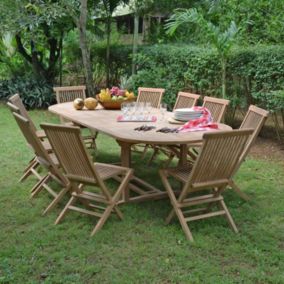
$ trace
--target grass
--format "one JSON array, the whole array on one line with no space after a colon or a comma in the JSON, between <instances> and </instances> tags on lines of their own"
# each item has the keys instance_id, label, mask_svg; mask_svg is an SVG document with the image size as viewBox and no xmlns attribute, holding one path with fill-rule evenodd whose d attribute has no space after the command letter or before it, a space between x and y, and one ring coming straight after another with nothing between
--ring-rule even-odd
<instances>
[{"instance_id":1,"label":"grass","mask_svg":"<svg viewBox=\"0 0 284 284\"><path fill-rule=\"evenodd\" d=\"M31 178L21 184L17 182L25 165L32 156L25 144L24 140L7 108L0 104L1 171L0 179L0 283L177 283L284 283L284 216L283 195L284 185L283 164L248 158L237 175L236 180L240 187L253 198L251 202L244 202L230 190L224 194L225 200L240 231L240 234L234 234L224 219L220 217L191 223L190 227L195 239L194 243L187 242L179 224L176 220L168 226L164 225L164 220L170 209L169 201L165 200L123 205L124 220L121 222L115 217L110 218L100 232L92 238L90 234L95 222L93 218L75 213L68 214L61 224L56 227L53 223L63 205L44 217L40 216L42 211L51 200L44 191L35 200L29 200L29 191L35 180ZM119 161L119 148L111 138L101 135L98 139L99 154L96 159L102 162ZM135 155L135 173L157 186L162 187L158 174L159 161L153 167L147 167ZM57 118L45 111L32 111L31 116L37 124L43 121L58 122Z\"/></svg>"}]
</instances>

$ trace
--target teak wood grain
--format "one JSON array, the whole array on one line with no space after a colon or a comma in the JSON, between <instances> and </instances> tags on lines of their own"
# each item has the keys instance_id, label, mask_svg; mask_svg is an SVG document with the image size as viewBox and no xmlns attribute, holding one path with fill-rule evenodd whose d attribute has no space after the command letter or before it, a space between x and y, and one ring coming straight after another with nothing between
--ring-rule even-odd
<instances>
[{"instance_id":1,"label":"teak wood grain","mask_svg":"<svg viewBox=\"0 0 284 284\"><path fill-rule=\"evenodd\" d=\"M140 125L147 124L144 122L117 122L117 116L121 114L121 111L107 110L100 108L92 111L83 109L85 110L78 111L73 108L72 103L65 103L54 105L49 107L49 111L61 116L78 124L83 125L91 129L107 134L117 140L131 144L141 143L150 144L168 145L183 144L190 144L202 141L203 131L184 133L165 133L157 132L154 130L164 127L176 127L176 125L171 124L166 121L160 121L159 111L158 110L152 115L157 115L158 119L156 123L147 123L149 125L153 125L157 128L148 132L140 131L136 131L133 129ZM219 124L219 130L229 130L232 128L224 124ZM172 116L172 112L167 112L166 117Z\"/></svg>"}]
</instances>

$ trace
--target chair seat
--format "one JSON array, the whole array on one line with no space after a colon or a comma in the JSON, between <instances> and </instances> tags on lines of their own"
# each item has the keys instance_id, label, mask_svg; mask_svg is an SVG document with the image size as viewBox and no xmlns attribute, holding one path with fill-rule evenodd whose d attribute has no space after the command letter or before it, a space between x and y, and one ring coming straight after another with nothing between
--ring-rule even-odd
<instances>
[{"instance_id":1,"label":"chair seat","mask_svg":"<svg viewBox=\"0 0 284 284\"><path fill-rule=\"evenodd\" d=\"M191 172L192 168L192 164L188 163L186 166L178 168L169 168L164 170L168 173L168 174L185 183L188 179L188 177Z\"/></svg>"},{"instance_id":2,"label":"chair seat","mask_svg":"<svg viewBox=\"0 0 284 284\"><path fill-rule=\"evenodd\" d=\"M104 180L114 176L116 176L120 174L125 174L125 170L126 171L130 169L124 167L112 165L101 163L94 163L94 165L99 174L100 178Z\"/></svg>"}]
</instances>

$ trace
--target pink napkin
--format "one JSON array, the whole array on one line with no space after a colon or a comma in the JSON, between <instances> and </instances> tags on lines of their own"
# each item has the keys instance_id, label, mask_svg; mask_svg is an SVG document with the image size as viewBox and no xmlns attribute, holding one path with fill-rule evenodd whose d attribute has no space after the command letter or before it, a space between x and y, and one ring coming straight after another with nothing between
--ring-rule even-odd
<instances>
[{"instance_id":1,"label":"pink napkin","mask_svg":"<svg viewBox=\"0 0 284 284\"><path fill-rule=\"evenodd\" d=\"M219 124L211 122L213 121L210 111L207 108L203 107L193 107L194 110L198 111L202 111L202 116L199 118L192 120L189 121L182 126L177 130L180 132L185 132L202 131L216 129L218 129L218 125Z\"/></svg>"}]
</instances>

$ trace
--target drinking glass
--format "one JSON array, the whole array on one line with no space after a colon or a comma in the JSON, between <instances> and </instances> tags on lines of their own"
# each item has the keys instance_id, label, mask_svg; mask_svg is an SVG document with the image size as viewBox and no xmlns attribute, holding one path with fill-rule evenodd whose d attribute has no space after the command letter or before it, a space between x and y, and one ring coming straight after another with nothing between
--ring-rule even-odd
<instances>
[{"instance_id":1,"label":"drinking glass","mask_svg":"<svg viewBox=\"0 0 284 284\"><path fill-rule=\"evenodd\" d=\"M163 103L161 103L160 106L161 120L164 121L165 119L165 115L167 111L167 104Z\"/></svg>"},{"instance_id":2,"label":"drinking glass","mask_svg":"<svg viewBox=\"0 0 284 284\"><path fill-rule=\"evenodd\" d=\"M151 119L152 106L150 102L146 102L145 105L145 107L146 119L149 120Z\"/></svg>"},{"instance_id":3,"label":"drinking glass","mask_svg":"<svg viewBox=\"0 0 284 284\"><path fill-rule=\"evenodd\" d=\"M130 103L130 112L129 110L130 114L130 120L135 120L136 118L136 104L137 103L134 102Z\"/></svg>"},{"instance_id":4,"label":"drinking glass","mask_svg":"<svg viewBox=\"0 0 284 284\"><path fill-rule=\"evenodd\" d=\"M123 115L123 119L126 120L128 119L129 107L130 107L129 103L125 102L121 104L121 110Z\"/></svg>"},{"instance_id":5,"label":"drinking glass","mask_svg":"<svg viewBox=\"0 0 284 284\"><path fill-rule=\"evenodd\" d=\"M138 120L144 120L145 118L144 112L145 110L145 104L144 102L140 102L138 106Z\"/></svg>"}]
</instances>

